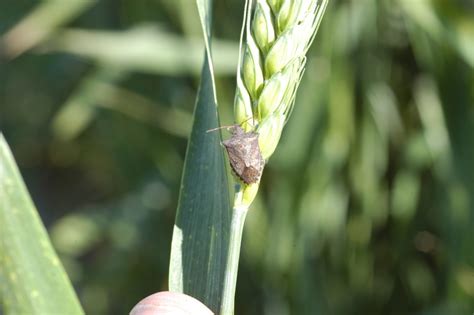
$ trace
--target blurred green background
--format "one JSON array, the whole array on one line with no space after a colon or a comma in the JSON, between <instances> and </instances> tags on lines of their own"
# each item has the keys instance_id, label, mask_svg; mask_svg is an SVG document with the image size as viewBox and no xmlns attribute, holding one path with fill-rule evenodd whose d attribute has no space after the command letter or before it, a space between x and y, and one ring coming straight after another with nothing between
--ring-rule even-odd
<instances>
[{"instance_id":1,"label":"blurred green background","mask_svg":"<svg viewBox=\"0 0 474 315\"><path fill-rule=\"evenodd\" d=\"M474 310L474 1L468 0L332 0L309 55L307 69L297 97L295 109L276 152L266 167L259 196L248 216L243 242L236 301L236 314L472 314ZM87 314L125 314L143 297L166 288L171 236L186 146L203 55L203 43L194 0L78 0L47 1L9 0L0 1L0 127L13 151L29 189L82 302ZM231 124L239 37L243 7L241 0L215 0L214 23L214 56L222 124Z\"/></svg>"}]
</instances>

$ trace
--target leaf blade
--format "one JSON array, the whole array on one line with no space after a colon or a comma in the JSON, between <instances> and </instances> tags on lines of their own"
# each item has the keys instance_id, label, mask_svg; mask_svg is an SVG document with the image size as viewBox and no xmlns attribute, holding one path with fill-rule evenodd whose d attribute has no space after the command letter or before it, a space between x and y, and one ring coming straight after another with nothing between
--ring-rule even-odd
<instances>
[{"instance_id":1,"label":"leaf blade","mask_svg":"<svg viewBox=\"0 0 474 315\"><path fill-rule=\"evenodd\" d=\"M211 55L209 49L210 33L210 1L197 1L206 42L206 51L199 90L195 107L193 127L188 144L180 194L173 235L170 263L170 273L169 286L171 291L186 293L200 300L216 313L220 308L222 289L227 257L228 243L228 234L230 222L230 204L228 187L227 172L219 132L206 132L219 125Z\"/></svg>"},{"instance_id":2,"label":"leaf blade","mask_svg":"<svg viewBox=\"0 0 474 315\"><path fill-rule=\"evenodd\" d=\"M47 233L25 186L10 150L2 134L0 133L0 261L0 284L3 301L2 307L6 314L84 314L69 280L51 244Z\"/></svg>"}]
</instances>

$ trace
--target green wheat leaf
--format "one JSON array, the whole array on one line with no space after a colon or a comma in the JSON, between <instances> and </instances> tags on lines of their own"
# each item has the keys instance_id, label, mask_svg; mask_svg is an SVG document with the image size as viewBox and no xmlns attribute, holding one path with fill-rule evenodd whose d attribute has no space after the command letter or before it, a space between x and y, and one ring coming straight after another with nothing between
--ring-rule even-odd
<instances>
[{"instance_id":1,"label":"green wheat leaf","mask_svg":"<svg viewBox=\"0 0 474 315\"><path fill-rule=\"evenodd\" d=\"M217 111L211 54L209 49L210 33L211 1L199 0L197 2L206 44L206 51L200 84L194 114L194 120L191 134L188 145L173 236L170 263L170 271L169 286L171 291L186 293L200 300L216 313L220 307L228 244L228 232L230 221L230 206L227 174L220 136L219 132L206 132L219 125Z\"/></svg>"},{"instance_id":2,"label":"green wheat leaf","mask_svg":"<svg viewBox=\"0 0 474 315\"><path fill-rule=\"evenodd\" d=\"M26 314L30 315L57 314L68 314L72 315L84 313L79 303L69 280L50 242L47 232L44 227L27 190L8 146L2 134L0 132L0 294L3 314Z\"/></svg>"}]
</instances>

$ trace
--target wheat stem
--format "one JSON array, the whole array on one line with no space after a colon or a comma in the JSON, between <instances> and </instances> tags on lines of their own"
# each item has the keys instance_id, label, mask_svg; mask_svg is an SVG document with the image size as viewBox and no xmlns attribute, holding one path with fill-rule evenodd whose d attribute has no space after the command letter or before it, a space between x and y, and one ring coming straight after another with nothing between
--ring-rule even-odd
<instances>
[{"instance_id":1,"label":"wheat stem","mask_svg":"<svg viewBox=\"0 0 474 315\"><path fill-rule=\"evenodd\" d=\"M220 314L231 315L234 311L234 303L239 261L241 243L245 219L248 212L249 206L238 204L233 207L230 231L230 238L224 282L223 294ZM243 192L243 187L239 185L236 192L235 197L236 200L240 200Z\"/></svg>"}]
</instances>

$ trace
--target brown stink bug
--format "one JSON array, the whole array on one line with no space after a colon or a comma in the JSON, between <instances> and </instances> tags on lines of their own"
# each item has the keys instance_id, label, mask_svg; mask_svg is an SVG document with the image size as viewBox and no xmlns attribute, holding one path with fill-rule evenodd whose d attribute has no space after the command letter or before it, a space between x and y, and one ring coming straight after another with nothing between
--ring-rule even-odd
<instances>
[{"instance_id":1,"label":"brown stink bug","mask_svg":"<svg viewBox=\"0 0 474 315\"><path fill-rule=\"evenodd\" d=\"M231 167L234 172L244 183L249 184L255 183L259 181L262 174L265 163L260 150L258 142L258 133L254 132L246 132L238 125L223 127L230 130L232 137L229 139L222 142L223 145L227 151Z\"/></svg>"}]
</instances>

